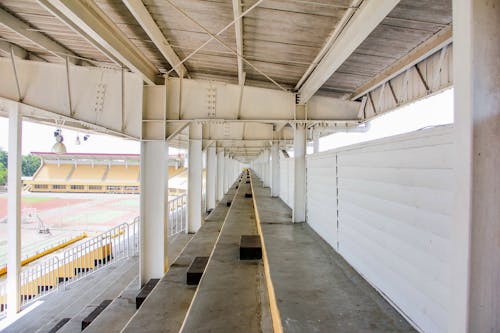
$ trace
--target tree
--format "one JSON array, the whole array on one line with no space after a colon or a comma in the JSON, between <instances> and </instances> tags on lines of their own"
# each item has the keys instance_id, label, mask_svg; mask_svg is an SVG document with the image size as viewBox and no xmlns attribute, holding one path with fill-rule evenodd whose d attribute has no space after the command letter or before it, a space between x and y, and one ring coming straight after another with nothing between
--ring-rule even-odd
<instances>
[{"instance_id":1,"label":"tree","mask_svg":"<svg viewBox=\"0 0 500 333\"><path fill-rule=\"evenodd\" d=\"M8 166L8 156L7 152L0 148L0 164L2 164L6 169Z\"/></svg>"},{"instance_id":2,"label":"tree","mask_svg":"<svg viewBox=\"0 0 500 333\"><path fill-rule=\"evenodd\" d=\"M0 185L5 185L7 181L7 170L3 164L1 162L0 165Z\"/></svg>"},{"instance_id":3,"label":"tree","mask_svg":"<svg viewBox=\"0 0 500 333\"><path fill-rule=\"evenodd\" d=\"M32 177L36 171L37 171L40 166L41 162L40 157L33 155L29 154L31 155L26 155L22 157L22 175L26 177Z\"/></svg>"}]
</instances>

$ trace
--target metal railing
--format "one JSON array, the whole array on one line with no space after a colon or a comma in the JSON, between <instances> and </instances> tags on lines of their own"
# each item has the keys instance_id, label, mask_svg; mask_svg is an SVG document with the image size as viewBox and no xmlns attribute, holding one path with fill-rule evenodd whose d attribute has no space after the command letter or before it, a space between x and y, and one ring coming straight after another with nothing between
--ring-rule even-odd
<instances>
[{"instance_id":1,"label":"metal railing","mask_svg":"<svg viewBox=\"0 0 500 333\"><path fill-rule=\"evenodd\" d=\"M23 267L20 276L20 297L22 307L56 290L67 287L71 284L101 269L107 265L138 254L139 250L139 220L137 216L132 223L123 223L93 238L80 242L66 250L51 254L49 258L41 262ZM6 307L6 281L0 284L0 314L4 314Z\"/></svg>"},{"instance_id":2,"label":"metal railing","mask_svg":"<svg viewBox=\"0 0 500 333\"><path fill-rule=\"evenodd\" d=\"M107 265L139 254L140 242L140 218L138 215L132 223L123 223L95 237L80 242L64 251L54 252L47 260L23 267L20 276L20 288L21 306L24 306L56 290L67 287L73 283L101 269ZM169 223L169 229L168 236L171 237L187 230L187 194L182 194L168 201ZM0 315L5 314L7 293L5 280L0 285Z\"/></svg>"},{"instance_id":3,"label":"metal railing","mask_svg":"<svg viewBox=\"0 0 500 333\"><path fill-rule=\"evenodd\" d=\"M171 237L187 230L187 194L182 194L168 201L168 209L169 213L168 220L168 230L169 228L168 236Z\"/></svg>"}]
</instances>

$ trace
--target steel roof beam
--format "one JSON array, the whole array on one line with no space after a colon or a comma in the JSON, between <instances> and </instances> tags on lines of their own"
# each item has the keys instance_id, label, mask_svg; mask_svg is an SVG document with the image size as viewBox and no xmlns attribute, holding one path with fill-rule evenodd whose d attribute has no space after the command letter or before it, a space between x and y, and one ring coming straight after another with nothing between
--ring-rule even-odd
<instances>
[{"instance_id":1,"label":"steel roof beam","mask_svg":"<svg viewBox=\"0 0 500 333\"><path fill-rule=\"evenodd\" d=\"M394 8L401 0L369 1L365 0L357 10L349 21L345 26L311 74L299 89L300 97L300 103L306 103L321 87L340 67Z\"/></svg>"},{"instance_id":2,"label":"steel roof beam","mask_svg":"<svg viewBox=\"0 0 500 333\"><path fill-rule=\"evenodd\" d=\"M414 66L446 46L452 43L453 39L453 34L451 25L444 28L429 39L416 47L405 56L400 59L366 83L357 89L348 99L355 100L365 95L370 91L373 90L385 82L389 82L393 78L404 72L406 70Z\"/></svg>"},{"instance_id":3,"label":"steel roof beam","mask_svg":"<svg viewBox=\"0 0 500 333\"><path fill-rule=\"evenodd\" d=\"M12 31L36 44L37 46L46 50L50 53L62 59L69 57L69 61L73 64L77 64L81 62L74 53L53 40L43 33L33 30L32 27L27 24L8 12L1 8L0 9L0 23ZM15 53L17 55L24 53L16 48ZM21 58L27 58L25 56Z\"/></svg>"},{"instance_id":4,"label":"steel roof beam","mask_svg":"<svg viewBox=\"0 0 500 333\"><path fill-rule=\"evenodd\" d=\"M168 62L174 69L180 77L183 76L188 76L188 72L184 65L180 64L180 60L178 56L175 52L166 38L157 25L145 6L142 1L132 0L123 0L123 2L130 12L135 18L136 20Z\"/></svg>"},{"instance_id":5,"label":"steel roof beam","mask_svg":"<svg viewBox=\"0 0 500 333\"><path fill-rule=\"evenodd\" d=\"M128 68L132 71L141 74L144 81L148 84L153 85L160 81L159 71L146 57L125 35L103 11L92 1L56 0L37 0L41 4L67 25L86 39L113 61Z\"/></svg>"},{"instance_id":6,"label":"steel roof beam","mask_svg":"<svg viewBox=\"0 0 500 333\"><path fill-rule=\"evenodd\" d=\"M29 57L29 52L22 48L14 44L12 44L6 41L0 40L0 53L4 54L7 58L11 56L11 50L15 57L17 57L23 59L28 59Z\"/></svg>"},{"instance_id":7,"label":"steel roof beam","mask_svg":"<svg viewBox=\"0 0 500 333\"><path fill-rule=\"evenodd\" d=\"M241 0L232 0L233 10L233 15L235 20L235 29L236 45L236 49L237 53L242 56L237 56L238 76L238 81L239 85L244 85L245 80L245 76L243 72L243 62L242 58L243 54L243 29L242 22L244 18L240 17L242 13L241 8Z\"/></svg>"}]
</instances>

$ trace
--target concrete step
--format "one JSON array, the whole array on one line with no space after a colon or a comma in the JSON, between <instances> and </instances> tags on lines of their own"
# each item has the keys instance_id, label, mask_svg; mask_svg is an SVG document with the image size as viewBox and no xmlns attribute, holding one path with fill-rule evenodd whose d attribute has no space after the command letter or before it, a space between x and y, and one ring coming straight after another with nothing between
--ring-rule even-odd
<instances>
[{"instance_id":1,"label":"concrete step","mask_svg":"<svg viewBox=\"0 0 500 333\"><path fill-rule=\"evenodd\" d=\"M76 315L97 297L112 286L118 278L134 267L136 275L137 273L137 258L131 258L117 262L94 273L81 280L74 283L67 287L67 289L57 291L43 298L40 302L36 302L32 307L31 311L24 313L21 318L4 329L3 332L29 333L36 332L49 332L62 318L72 318ZM122 289L130 282L122 284ZM57 332L63 332L62 328Z\"/></svg>"},{"instance_id":2,"label":"concrete step","mask_svg":"<svg viewBox=\"0 0 500 333\"><path fill-rule=\"evenodd\" d=\"M235 191L234 185L225 197L219 203L215 209L206 217L205 222L200 229L186 246L175 262L171 266L169 270L129 322L122 332L130 333L141 332L179 332L196 290L196 286L190 286L186 284L186 271L196 256L210 256L224 220L229 209L226 205L226 201L233 198Z\"/></svg>"},{"instance_id":3,"label":"concrete step","mask_svg":"<svg viewBox=\"0 0 500 333\"><path fill-rule=\"evenodd\" d=\"M99 333L103 332L110 333L117 333L122 330L130 319L136 312L136 297L140 291L139 279L137 275L132 281L121 293L87 328L84 332ZM179 234L170 239L169 240L169 252L168 250L169 262L172 263L178 257L182 250L192 237L192 235L183 234Z\"/></svg>"},{"instance_id":4,"label":"concrete step","mask_svg":"<svg viewBox=\"0 0 500 333\"><path fill-rule=\"evenodd\" d=\"M115 275L107 281L107 288L84 307L78 313L71 317L71 319L59 332L63 333L68 332L76 332L81 329L82 320L84 319L105 300L112 300L118 297L122 292L138 275L138 266L137 261L132 265L131 265L121 274L117 276ZM106 281L100 280L104 283Z\"/></svg>"}]
</instances>

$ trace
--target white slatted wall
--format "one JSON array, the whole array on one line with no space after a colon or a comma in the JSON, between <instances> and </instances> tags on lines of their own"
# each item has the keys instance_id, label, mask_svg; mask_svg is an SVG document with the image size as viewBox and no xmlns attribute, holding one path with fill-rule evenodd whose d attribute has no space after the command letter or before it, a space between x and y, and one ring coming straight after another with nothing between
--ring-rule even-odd
<instances>
[{"instance_id":1,"label":"white slatted wall","mask_svg":"<svg viewBox=\"0 0 500 333\"><path fill-rule=\"evenodd\" d=\"M337 204L336 151L316 154L307 156L306 162L307 174L307 210L307 221L311 227L329 243L334 249L338 249L337 244Z\"/></svg>"},{"instance_id":2,"label":"white slatted wall","mask_svg":"<svg viewBox=\"0 0 500 333\"><path fill-rule=\"evenodd\" d=\"M453 144L451 127L438 127L313 155L308 157L308 186L307 195L308 223L327 241L359 272L388 298L423 332L446 332L449 285L449 244L451 232L453 201L453 179L452 160ZM337 161L338 193L338 231L333 218L335 177L335 156Z\"/></svg>"},{"instance_id":3,"label":"white slatted wall","mask_svg":"<svg viewBox=\"0 0 500 333\"><path fill-rule=\"evenodd\" d=\"M294 197L293 191L294 185L294 158L283 158L283 156L280 160L280 197L289 207L293 207Z\"/></svg>"}]
</instances>

